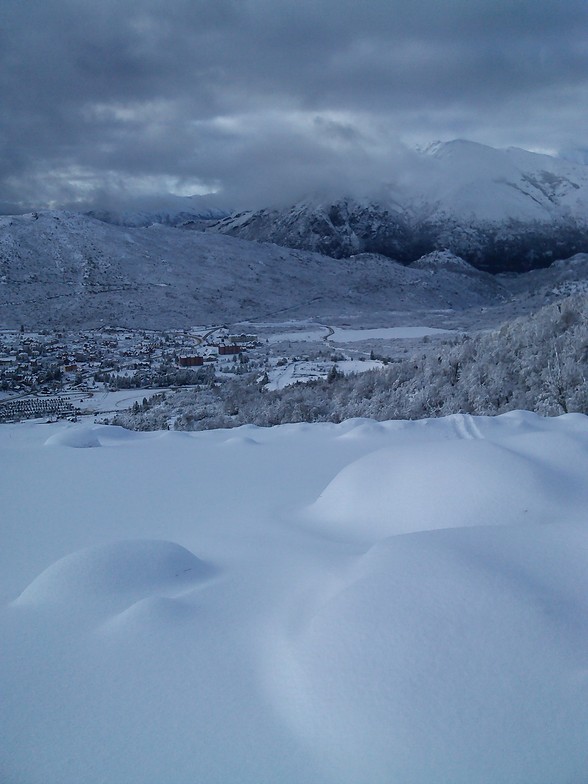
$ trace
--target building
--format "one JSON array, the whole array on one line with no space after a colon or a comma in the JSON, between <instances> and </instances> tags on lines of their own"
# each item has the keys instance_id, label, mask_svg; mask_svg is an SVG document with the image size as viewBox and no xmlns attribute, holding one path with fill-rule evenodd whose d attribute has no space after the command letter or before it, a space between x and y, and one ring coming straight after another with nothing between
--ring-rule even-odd
<instances>
[{"instance_id":1,"label":"building","mask_svg":"<svg viewBox=\"0 0 588 784\"><path fill-rule=\"evenodd\" d=\"M197 355L192 355L188 356L180 356L178 359L178 363L180 367L187 367L202 366L204 361L204 357Z\"/></svg>"}]
</instances>

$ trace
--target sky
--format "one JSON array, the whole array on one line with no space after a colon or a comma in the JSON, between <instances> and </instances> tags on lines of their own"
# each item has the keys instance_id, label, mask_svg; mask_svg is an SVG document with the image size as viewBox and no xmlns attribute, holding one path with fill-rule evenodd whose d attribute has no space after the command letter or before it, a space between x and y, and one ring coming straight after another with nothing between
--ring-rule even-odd
<instances>
[{"instance_id":1,"label":"sky","mask_svg":"<svg viewBox=\"0 0 588 784\"><path fill-rule=\"evenodd\" d=\"M348 191L399 177L413 165L414 148L438 140L464 138L498 147L510 146L582 158L588 148L588 2L582 0L353 0L41 0L2 0L0 7L0 211L6 213L61 206L84 208L156 203L163 195L215 194L206 198L230 209L286 203L323 188Z\"/></svg>"}]
</instances>

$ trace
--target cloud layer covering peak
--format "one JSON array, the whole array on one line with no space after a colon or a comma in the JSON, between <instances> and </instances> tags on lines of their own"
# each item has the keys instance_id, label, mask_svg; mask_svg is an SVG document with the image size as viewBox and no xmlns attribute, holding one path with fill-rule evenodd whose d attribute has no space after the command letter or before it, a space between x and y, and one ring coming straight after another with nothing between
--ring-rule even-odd
<instances>
[{"instance_id":1,"label":"cloud layer covering peak","mask_svg":"<svg viewBox=\"0 0 588 784\"><path fill-rule=\"evenodd\" d=\"M77 0L4 0L0 16L0 207L4 212L51 205L108 206L110 202L165 193L183 195L216 191L218 201L237 207L290 201L325 186L346 190L379 179L391 179L411 166L410 147L436 139L469 138L491 145L569 152L587 148L581 113L588 97L588 6L583 2L476 0L417 0L409 5L401 3L289 0L129 0L122 5L110 0L96 4Z\"/></svg>"}]
</instances>

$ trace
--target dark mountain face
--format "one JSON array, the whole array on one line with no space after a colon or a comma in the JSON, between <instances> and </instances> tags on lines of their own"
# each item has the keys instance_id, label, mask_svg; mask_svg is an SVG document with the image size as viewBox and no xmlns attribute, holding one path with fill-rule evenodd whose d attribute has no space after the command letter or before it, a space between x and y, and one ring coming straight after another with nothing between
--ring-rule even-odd
<instances>
[{"instance_id":1,"label":"dark mountain face","mask_svg":"<svg viewBox=\"0 0 588 784\"><path fill-rule=\"evenodd\" d=\"M461 221L451 216L418 217L407 210L394 210L375 203L361 205L349 199L343 199L328 205L298 205L286 210L266 210L238 214L210 224L208 230L250 240L275 243L287 247L318 252L334 258L344 258L360 253L378 253L405 264L410 263L430 252L446 249L463 258L477 268L495 273L508 271L519 272L548 266L555 259L568 257L588 250L588 223L571 218L551 221L525 221L512 219L502 222L480 221Z\"/></svg>"},{"instance_id":2,"label":"dark mountain face","mask_svg":"<svg viewBox=\"0 0 588 784\"><path fill-rule=\"evenodd\" d=\"M409 216L402 212L396 212L376 204L360 205L349 199L343 199L331 204L316 206L309 204L298 205L286 210L264 210L230 216L211 225L209 230L251 240L274 243L294 248L315 251L334 258L344 258L360 253L378 253L407 263L419 257L430 248L416 237L410 226ZM419 252L420 247L424 248L423 252Z\"/></svg>"},{"instance_id":3,"label":"dark mountain face","mask_svg":"<svg viewBox=\"0 0 588 784\"><path fill-rule=\"evenodd\" d=\"M423 225L421 236L434 244L435 249L447 249L466 260L475 267L494 273L503 272L521 272L549 266L555 259L566 258L588 249L588 225L571 219L547 223L538 221L526 223L521 221L511 220L502 224L483 223L464 226L457 223L441 225L437 222ZM421 232L421 227L416 227L417 234Z\"/></svg>"}]
</instances>

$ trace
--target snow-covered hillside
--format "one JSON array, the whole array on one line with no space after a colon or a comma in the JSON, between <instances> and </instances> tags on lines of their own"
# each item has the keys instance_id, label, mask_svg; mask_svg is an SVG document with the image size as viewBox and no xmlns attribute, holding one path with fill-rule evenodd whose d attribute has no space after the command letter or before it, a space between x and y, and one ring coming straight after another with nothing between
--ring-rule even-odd
<instances>
[{"instance_id":1,"label":"snow-covered hillside","mask_svg":"<svg viewBox=\"0 0 588 784\"><path fill-rule=\"evenodd\" d=\"M269 209L230 216L212 225L212 230L251 240L272 241L290 247L313 250L340 258L364 251L382 253L403 262L410 262L431 251L449 249L475 266L493 271L522 270L545 266L557 258L563 258L588 249L588 166L513 148L498 150L476 143L459 140L430 146L413 165L410 176L386 172L375 196L359 198L352 194L332 200L316 199L305 200L287 209Z\"/></svg>"},{"instance_id":2,"label":"snow-covered hillside","mask_svg":"<svg viewBox=\"0 0 588 784\"><path fill-rule=\"evenodd\" d=\"M378 255L361 255L351 259L336 260L313 253L299 251L222 236L155 225L143 229L110 225L83 215L65 212L49 212L0 218L0 326L79 328L110 324L151 328L183 327L198 324L218 324L263 318L284 312L296 317L343 318L382 311L457 308L492 305L507 296L503 285L487 274L480 274L466 265L431 269L409 269Z\"/></svg>"},{"instance_id":3,"label":"snow-covered hillside","mask_svg":"<svg viewBox=\"0 0 588 784\"><path fill-rule=\"evenodd\" d=\"M555 261L548 269L533 270L524 275L512 276L499 276L500 283L511 292L523 306L534 308L538 304L571 295L588 293L588 253L581 253L568 259Z\"/></svg>"},{"instance_id":4,"label":"snow-covered hillside","mask_svg":"<svg viewBox=\"0 0 588 784\"><path fill-rule=\"evenodd\" d=\"M377 782L476 784L581 784L587 771L588 683L588 486L588 417L573 414L550 420L517 411L494 419L461 415L419 422L351 420L339 425L296 425L198 433L132 433L113 427L63 423L1 426L0 669L0 779L4 782L166 784L248 782L259 784L373 784Z\"/></svg>"}]
</instances>

